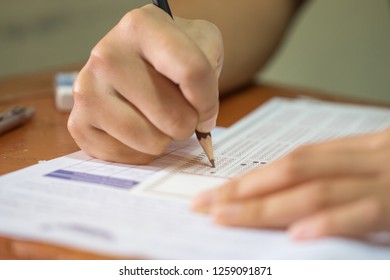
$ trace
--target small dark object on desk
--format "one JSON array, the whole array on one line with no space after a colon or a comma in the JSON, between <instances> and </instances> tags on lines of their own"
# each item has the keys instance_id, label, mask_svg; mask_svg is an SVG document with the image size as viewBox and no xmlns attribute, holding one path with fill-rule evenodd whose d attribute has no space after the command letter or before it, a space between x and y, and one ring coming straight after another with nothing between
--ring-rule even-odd
<instances>
[{"instance_id":1,"label":"small dark object on desk","mask_svg":"<svg viewBox=\"0 0 390 280\"><path fill-rule=\"evenodd\" d=\"M17 106L5 110L1 112L0 113L0 135L1 135L9 131L22 125L32 118L33 115L35 111L35 109L30 107L25 107Z\"/></svg>"}]
</instances>

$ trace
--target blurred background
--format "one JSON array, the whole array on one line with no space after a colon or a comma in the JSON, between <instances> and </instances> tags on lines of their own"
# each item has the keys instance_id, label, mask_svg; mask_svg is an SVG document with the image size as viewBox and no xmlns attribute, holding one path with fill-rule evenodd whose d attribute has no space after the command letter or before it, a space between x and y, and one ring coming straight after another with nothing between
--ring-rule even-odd
<instances>
[{"instance_id":1,"label":"blurred background","mask_svg":"<svg viewBox=\"0 0 390 280\"><path fill-rule=\"evenodd\" d=\"M269 66L259 75L259 79L285 84L313 88L362 99L390 103L390 2L386 0L312 0L306 7L294 26L281 50ZM2 1L0 12L0 79L15 75L59 67L71 64L84 62L88 57L90 50L105 33L129 10L150 2L145 0L76 0L15 0L13 1Z\"/></svg>"}]
</instances>

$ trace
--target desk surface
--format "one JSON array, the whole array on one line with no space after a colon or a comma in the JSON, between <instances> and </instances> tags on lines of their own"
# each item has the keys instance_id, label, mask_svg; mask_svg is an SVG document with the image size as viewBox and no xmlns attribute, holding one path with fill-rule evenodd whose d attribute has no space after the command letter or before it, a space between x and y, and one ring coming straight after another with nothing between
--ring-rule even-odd
<instances>
[{"instance_id":1,"label":"desk surface","mask_svg":"<svg viewBox=\"0 0 390 280\"><path fill-rule=\"evenodd\" d=\"M0 81L0 110L13 105L31 106L36 109L36 114L30 122L0 137L0 175L20 169L37 163L42 160L49 160L79 150L69 133L66 126L68 114L56 111L54 104L54 96L53 83L54 71L31 75L23 76ZM266 85L267 86L251 86L225 96L221 100L220 112L217 125L225 127L229 126L271 98L277 96L295 98L302 95L317 98L344 102L349 101L314 92ZM109 258L109 256L104 256L48 245L33 242L7 239L0 237L0 259L92 259Z\"/></svg>"}]
</instances>

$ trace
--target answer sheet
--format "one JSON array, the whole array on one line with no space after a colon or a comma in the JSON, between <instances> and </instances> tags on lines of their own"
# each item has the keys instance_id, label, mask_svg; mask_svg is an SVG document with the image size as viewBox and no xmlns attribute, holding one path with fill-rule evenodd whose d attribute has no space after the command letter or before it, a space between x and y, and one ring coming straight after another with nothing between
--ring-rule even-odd
<instances>
[{"instance_id":1,"label":"answer sheet","mask_svg":"<svg viewBox=\"0 0 390 280\"><path fill-rule=\"evenodd\" d=\"M192 158L186 162L178 162L174 165L160 172L150 180L146 181L137 188L137 192L148 195L153 195L181 200L188 200L196 194L209 188L214 187L232 178L255 168L259 168L285 155L297 147L306 144L329 140L341 137L378 131L390 126L390 110L361 106L343 105L313 100L292 100L275 98L229 129L215 142L214 149L216 168L211 168L207 163L207 158L200 148L194 151Z\"/></svg>"},{"instance_id":2,"label":"answer sheet","mask_svg":"<svg viewBox=\"0 0 390 280\"><path fill-rule=\"evenodd\" d=\"M79 152L40 164L0 177L0 235L45 242L122 257L136 257L160 259L390 259L390 247L364 242L332 238L309 242L292 242L285 232L221 227L214 225L208 216L191 212L189 208L189 200L195 193L223 182L234 176L256 167L260 167L284 155L299 145L342 136L379 130L390 126L390 110L365 107L336 105L328 103L299 100L274 99L216 138L215 152L218 168L210 168L194 138L187 142L176 143L169 148L168 154L148 166L132 166L103 162L89 157Z\"/></svg>"}]
</instances>

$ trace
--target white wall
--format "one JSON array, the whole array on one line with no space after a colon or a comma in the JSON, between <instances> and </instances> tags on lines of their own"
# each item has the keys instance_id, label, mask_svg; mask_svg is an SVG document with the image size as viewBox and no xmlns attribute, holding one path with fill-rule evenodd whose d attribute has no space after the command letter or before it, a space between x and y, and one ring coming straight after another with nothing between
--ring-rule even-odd
<instances>
[{"instance_id":1,"label":"white wall","mask_svg":"<svg viewBox=\"0 0 390 280\"><path fill-rule=\"evenodd\" d=\"M288 42L264 74L263 79L289 84L305 86L356 97L390 103L390 1L386 0L312 0L296 23L295 27L290 34Z\"/></svg>"}]
</instances>

